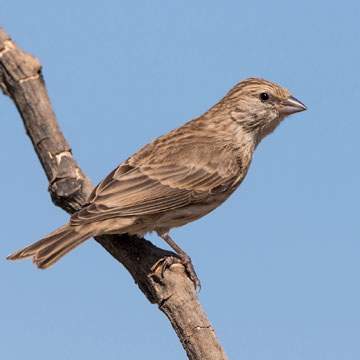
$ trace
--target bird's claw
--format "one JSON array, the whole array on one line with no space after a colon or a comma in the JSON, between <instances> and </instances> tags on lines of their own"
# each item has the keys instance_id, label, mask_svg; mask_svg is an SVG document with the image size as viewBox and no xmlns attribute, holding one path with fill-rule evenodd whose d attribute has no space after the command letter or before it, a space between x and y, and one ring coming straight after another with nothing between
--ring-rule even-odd
<instances>
[{"instance_id":1,"label":"bird's claw","mask_svg":"<svg viewBox=\"0 0 360 360\"><path fill-rule=\"evenodd\" d=\"M174 257L176 256L171 256L161 259L162 264L161 267L161 276L163 279L165 271L171 267L174 263L182 264L185 268L185 271L189 278L193 283L196 291L200 292L201 288L201 284L199 280L192 264L191 259L190 257L186 255L187 256Z\"/></svg>"}]
</instances>

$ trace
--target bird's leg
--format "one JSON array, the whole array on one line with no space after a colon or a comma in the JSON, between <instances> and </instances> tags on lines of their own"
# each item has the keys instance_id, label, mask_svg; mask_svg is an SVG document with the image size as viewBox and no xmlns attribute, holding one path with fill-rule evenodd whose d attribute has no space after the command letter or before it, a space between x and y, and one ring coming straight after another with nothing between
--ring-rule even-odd
<instances>
[{"instance_id":1,"label":"bird's leg","mask_svg":"<svg viewBox=\"0 0 360 360\"><path fill-rule=\"evenodd\" d=\"M172 256L166 257L163 261L161 272L161 276L163 277L165 272L172 264L177 263L181 263L185 268L185 270L189 277L192 281L194 283L195 289L199 289L199 292L201 287L200 282L195 271L191 261L191 258L172 240L168 234L168 232L160 233L158 231L158 235L169 244L172 249L178 254L179 258Z\"/></svg>"}]
</instances>

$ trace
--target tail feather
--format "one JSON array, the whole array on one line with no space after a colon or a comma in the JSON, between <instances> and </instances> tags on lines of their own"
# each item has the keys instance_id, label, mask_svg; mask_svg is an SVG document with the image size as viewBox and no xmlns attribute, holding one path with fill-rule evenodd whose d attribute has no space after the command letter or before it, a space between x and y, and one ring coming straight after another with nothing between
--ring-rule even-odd
<instances>
[{"instance_id":1,"label":"tail feather","mask_svg":"<svg viewBox=\"0 0 360 360\"><path fill-rule=\"evenodd\" d=\"M35 263L38 268L45 269L50 267L53 265L64 256L92 236L92 232L82 232L75 228L78 228L67 223L47 236L35 243L15 252L7 257L8 260L20 260L25 258L32 257L33 263Z\"/></svg>"}]
</instances>

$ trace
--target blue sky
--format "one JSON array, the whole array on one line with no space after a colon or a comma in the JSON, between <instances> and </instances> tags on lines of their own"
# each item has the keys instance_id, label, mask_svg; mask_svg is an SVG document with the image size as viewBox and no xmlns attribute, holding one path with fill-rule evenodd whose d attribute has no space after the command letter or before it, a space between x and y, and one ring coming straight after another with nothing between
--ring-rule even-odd
<instances>
[{"instance_id":1,"label":"blue sky","mask_svg":"<svg viewBox=\"0 0 360 360\"><path fill-rule=\"evenodd\" d=\"M243 184L225 204L204 218L172 232L173 238L190 254L202 284L200 299L229 359L331 360L360 358L359 219L359 118L358 111L360 50L358 17L360 6L359 1L260 1L252 2L224 1L170 2L166 1L102 2L70 1L21 1L1 4L1 24L20 46L39 58L53 105L62 129L82 169L97 183L122 161L148 142L202 113L218 101L232 86L248 76L262 77L285 86L308 107L308 111L290 117L257 148L250 171ZM39 271L28 261L13 264L4 260L9 253L39 239L68 220L67 214L52 205L47 189L47 180L23 128L20 117L9 98L0 95L1 137L0 148L2 199L0 257L1 288L0 357L7 360L28 359L185 359L185 353L164 315L146 301L126 271L93 240L88 241L48 271ZM161 239L152 234L149 239L159 246L167 247Z\"/></svg>"}]
</instances>

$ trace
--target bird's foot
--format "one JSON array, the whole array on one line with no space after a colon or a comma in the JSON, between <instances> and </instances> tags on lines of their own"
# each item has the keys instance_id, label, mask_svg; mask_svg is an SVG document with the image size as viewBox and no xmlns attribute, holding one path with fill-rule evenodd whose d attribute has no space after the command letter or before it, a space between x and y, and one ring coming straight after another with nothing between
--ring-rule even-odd
<instances>
[{"instance_id":1,"label":"bird's foot","mask_svg":"<svg viewBox=\"0 0 360 360\"><path fill-rule=\"evenodd\" d=\"M185 267L185 271L191 281L193 282L195 289L199 292L201 288L201 285L194 268L192 264L191 259L188 255L184 254L186 255L179 255L179 257L171 256L162 259L153 267L156 268L158 264L159 265L161 266L161 276L163 279L165 271L171 267L171 265L176 264L181 264ZM162 264L161 265L158 263L162 262Z\"/></svg>"}]
</instances>

